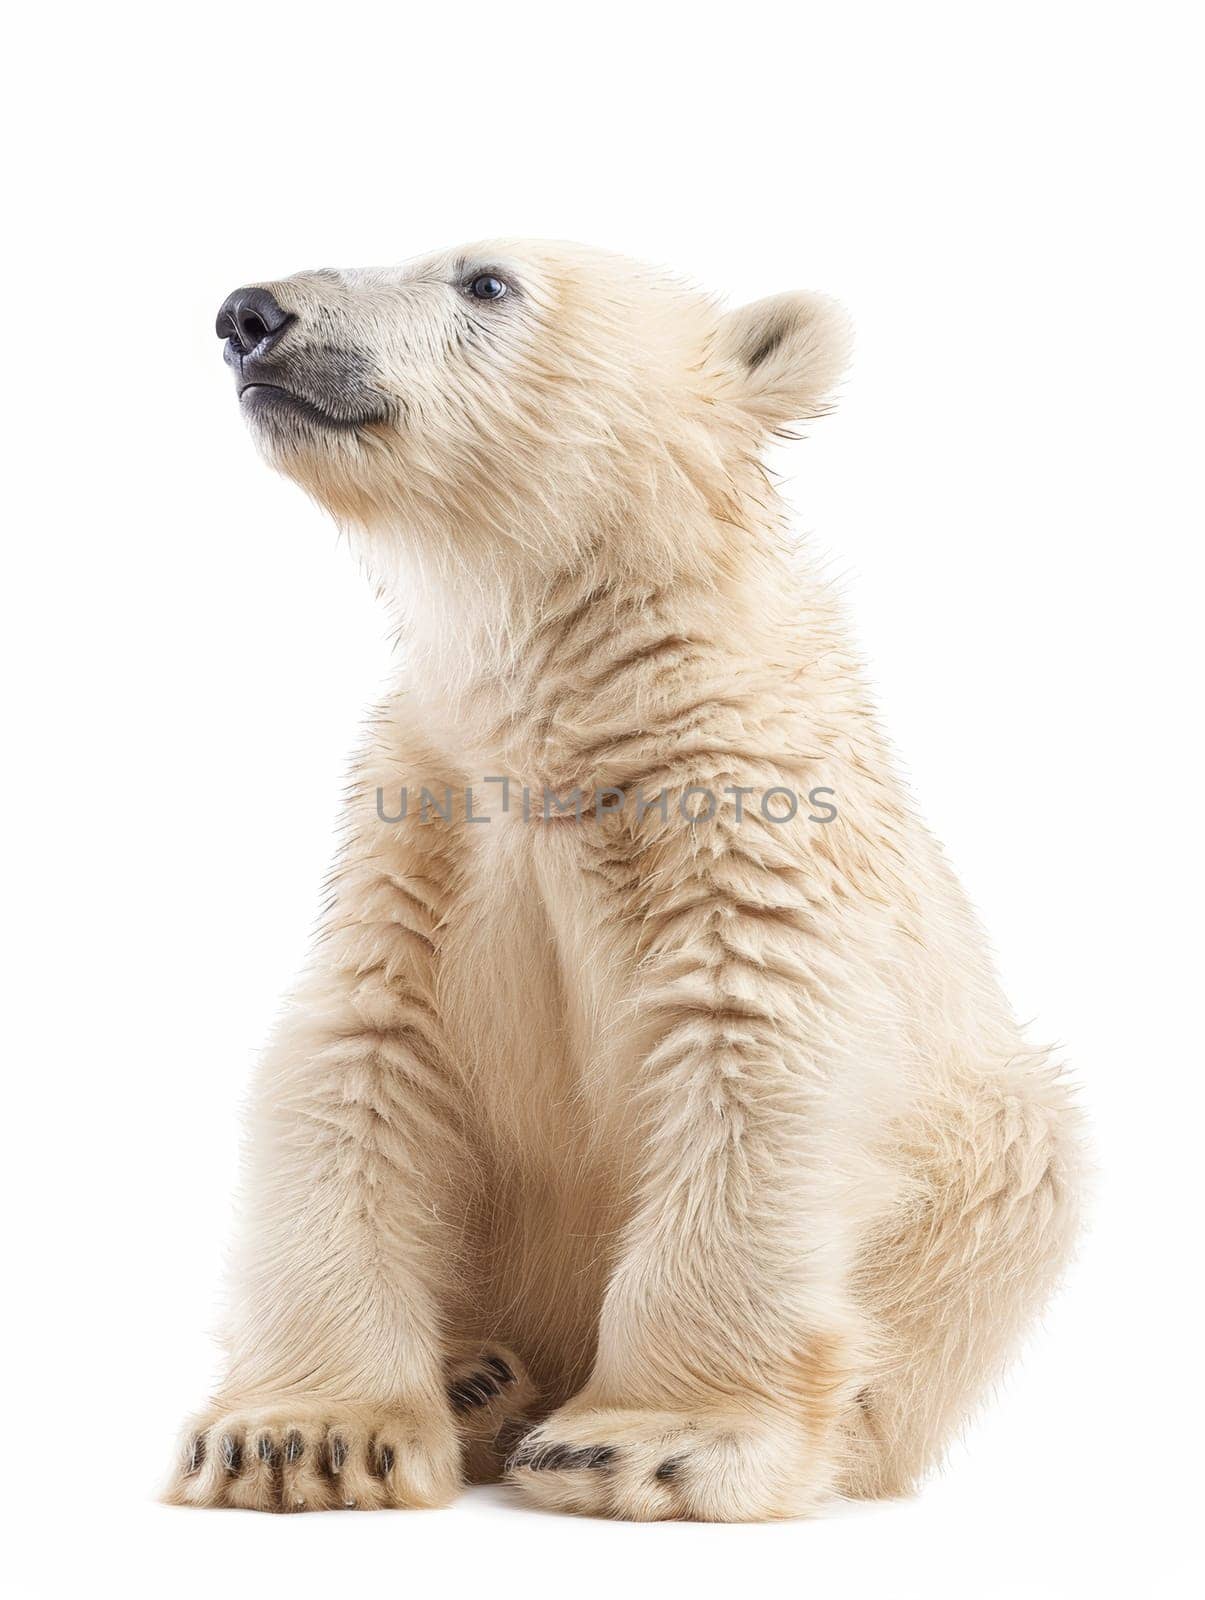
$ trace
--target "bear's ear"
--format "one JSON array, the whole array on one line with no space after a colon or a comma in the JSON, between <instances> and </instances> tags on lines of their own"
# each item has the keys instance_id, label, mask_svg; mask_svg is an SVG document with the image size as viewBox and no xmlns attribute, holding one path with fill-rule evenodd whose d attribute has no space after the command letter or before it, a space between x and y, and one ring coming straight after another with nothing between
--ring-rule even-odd
<instances>
[{"instance_id":1,"label":"bear's ear","mask_svg":"<svg viewBox=\"0 0 1205 1600\"><path fill-rule=\"evenodd\" d=\"M824 414L830 397L847 364L852 342L852 329L843 308L824 296L801 292L777 295L737 309L722 317L719 328L719 351L725 390L759 421L772 428Z\"/></svg>"}]
</instances>

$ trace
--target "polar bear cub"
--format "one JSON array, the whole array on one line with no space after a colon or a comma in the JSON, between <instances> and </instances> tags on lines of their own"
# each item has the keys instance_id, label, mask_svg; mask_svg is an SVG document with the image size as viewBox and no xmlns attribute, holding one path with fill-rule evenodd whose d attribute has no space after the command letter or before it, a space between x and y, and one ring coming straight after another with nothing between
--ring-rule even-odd
<instances>
[{"instance_id":1,"label":"polar bear cub","mask_svg":"<svg viewBox=\"0 0 1205 1600\"><path fill-rule=\"evenodd\" d=\"M258 446L346 527L400 631L399 677L372 716L346 802L345 831L319 941L260 1070L221 1389L188 1429L169 1495L180 1503L280 1510L445 1504L463 1481L503 1475L540 1505L625 1518L763 1519L810 1513L832 1495L895 1495L915 1485L1002 1366L1054 1283L1075 1235L1079 1133L1064 1077L1018 1033L968 904L897 780L835 599L790 538L761 456L766 440L826 408L847 356L845 318L824 298L792 292L727 313L694 288L611 255L562 244L489 242L381 271L316 271L235 291L217 323Z\"/></svg>"}]
</instances>

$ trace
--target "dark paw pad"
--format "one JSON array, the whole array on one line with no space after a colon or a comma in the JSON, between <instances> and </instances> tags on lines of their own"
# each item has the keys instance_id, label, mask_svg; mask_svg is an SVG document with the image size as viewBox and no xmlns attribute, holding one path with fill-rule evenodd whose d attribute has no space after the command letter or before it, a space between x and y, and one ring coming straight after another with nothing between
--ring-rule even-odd
<instances>
[{"instance_id":1,"label":"dark paw pad","mask_svg":"<svg viewBox=\"0 0 1205 1600\"><path fill-rule=\"evenodd\" d=\"M683 1457L670 1457L661 1463L654 1472L654 1479L660 1482L669 1482L675 1479L682 1464Z\"/></svg>"}]
</instances>

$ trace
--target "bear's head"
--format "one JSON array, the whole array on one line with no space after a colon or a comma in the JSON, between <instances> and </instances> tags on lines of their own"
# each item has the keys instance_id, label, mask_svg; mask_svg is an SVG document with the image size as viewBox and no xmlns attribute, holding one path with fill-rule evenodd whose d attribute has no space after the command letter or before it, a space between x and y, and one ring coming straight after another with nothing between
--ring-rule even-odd
<instances>
[{"instance_id":1,"label":"bear's head","mask_svg":"<svg viewBox=\"0 0 1205 1600\"><path fill-rule=\"evenodd\" d=\"M766 436L822 411L844 364L849 336L843 313L820 296L791 292L723 315L709 297L667 276L609 254L564 244L495 242L429 256L396 269L310 272L238 290L223 304L217 322L245 414L264 454L343 521L371 532L374 546L410 543L433 560L481 554L495 567L509 558L548 570L589 555L638 570L705 536L705 524L741 522L747 496L766 498L757 459Z\"/></svg>"}]
</instances>

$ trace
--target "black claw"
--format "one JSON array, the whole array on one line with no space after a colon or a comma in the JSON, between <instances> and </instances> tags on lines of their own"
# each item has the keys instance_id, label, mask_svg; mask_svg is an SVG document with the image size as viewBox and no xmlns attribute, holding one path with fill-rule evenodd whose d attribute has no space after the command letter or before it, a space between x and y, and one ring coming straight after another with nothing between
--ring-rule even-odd
<instances>
[{"instance_id":1,"label":"black claw","mask_svg":"<svg viewBox=\"0 0 1205 1600\"><path fill-rule=\"evenodd\" d=\"M496 1355L492 1355L486 1358L485 1364L494 1372L504 1385L515 1382L515 1375L506 1362Z\"/></svg>"},{"instance_id":2,"label":"black claw","mask_svg":"<svg viewBox=\"0 0 1205 1600\"><path fill-rule=\"evenodd\" d=\"M284 1443L284 1459L289 1464L293 1464L301 1458L304 1452L304 1441L301 1434L295 1430L291 1430L286 1436Z\"/></svg>"},{"instance_id":3,"label":"black claw","mask_svg":"<svg viewBox=\"0 0 1205 1600\"><path fill-rule=\"evenodd\" d=\"M236 1475L242 1470L242 1446L239 1440L230 1435L223 1435L220 1444L220 1451L222 1462L229 1474Z\"/></svg>"},{"instance_id":4,"label":"black claw","mask_svg":"<svg viewBox=\"0 0 1205 1600\"><path fill-rule=\"evenodd\" d=\"M655 1480L662 1482L669 1482L675 1478L682 1463L682 1457L671 1457L662 1462L655 1471L654 1476Z\"/></svg>"},{"instance_id":5,"label":"black claw","mask_svg":"<svg viewBox=\"0 0 1205 1600\"><path fill-rule=\"evenodd\" d=\"M327 1461L330 1472L336 1474L341 1471L346 1461L348 1452L346 1443L339 1435L333 1435L328 1439L327 1452Z\"/></svg>"},{"instance_id":6,"label":"black claw","mask_svg":"<svg viewBox=\"0 0 1205 1600\"><path fill-rule=\"evenodd\" d=\"M519 1438L506 1462L506 1468L524 1466L534 1452L535 1446L531 1441L530 1433Z\"/></svg>"},{"instance_id":7,"label":"black claw","mask_svg":"<svg viewBox=\"0 0 1205 1600\"><path fill-rule=\"evenodd\" d=\"M191 1440L186 1454L184 1472L188 1475L193 1475L199 1470L205 1459L206 1447L205 1435L201 1434L196 1436Z\"/></svg>"},{"instance_id":8,"label":"black claw","mask_svg":"<svg viewBox=\"0 0 1205 1600\"><path fill-rule=\"evenodd\" d=\"M449 1389L448 1396L454 1410L462 1412L468 1409L483 1406L500 1392L498 1385L493 1379L484 1374L477 1374L456 1383Z\"/></svg>"},{"instance_id":9,"label":"black claw","mask_svg":"<svg viewBox=\"0 0 1205 1600\"><path fill-rule=\"evenodd\" d=\"M257 1442L257 1453L261 1462L273 1466L277 1464L279 1457L273 1439L267 1435L262 1435Z\"/></svg>"},{"instance_id":10,"label":"black claw","mask_svg":"<svg viewBox=\"0 0 1205 1600\"><path fill-rule=\"evenodd\" d=\"M380 1446L377 1456L377 1474L382 1478L388 1475L394 1465L395 1457L393 1449L389 1445Z\"/></svg>"},{"instance_id":11,"label":"black claw","mask_svg":"<svg viewBox=\"0 0 1205 1600\"><path fill-rule=\"evenodd\" d=\"M611 1446L591 1446L576 1448L563 1444L536 1445L525 1450L521 1445L512 1460L511 1465L535 1471L587 1469L601 1469L610 1465L616 1458L616 1451Z\"/></svg>"}]
</instances>

